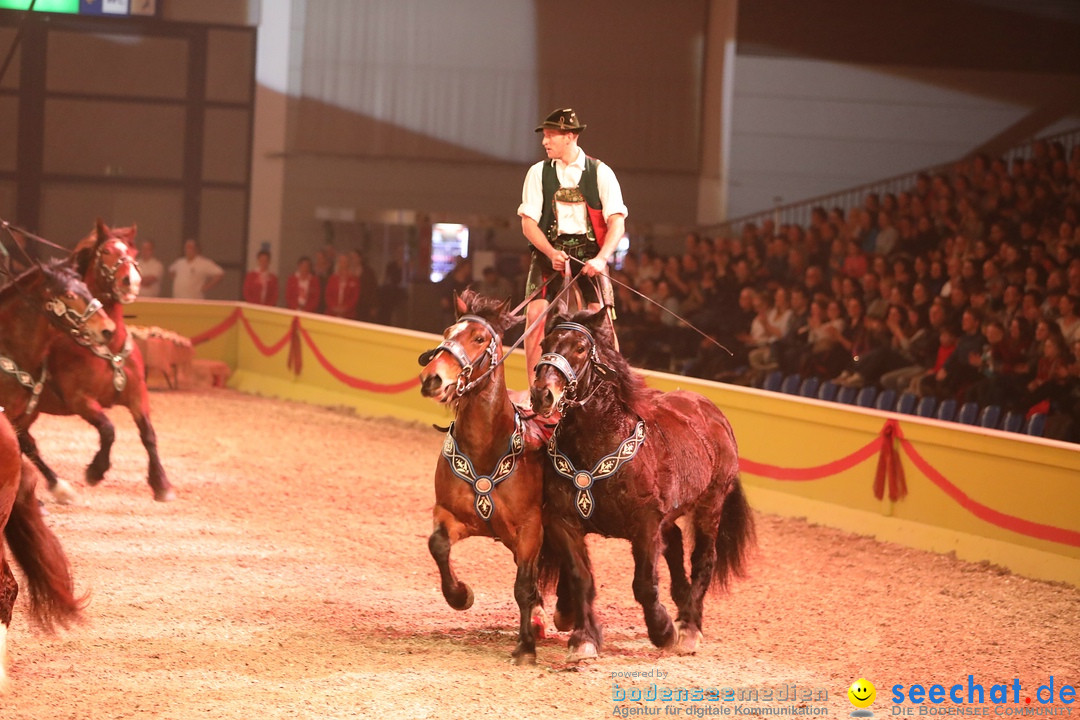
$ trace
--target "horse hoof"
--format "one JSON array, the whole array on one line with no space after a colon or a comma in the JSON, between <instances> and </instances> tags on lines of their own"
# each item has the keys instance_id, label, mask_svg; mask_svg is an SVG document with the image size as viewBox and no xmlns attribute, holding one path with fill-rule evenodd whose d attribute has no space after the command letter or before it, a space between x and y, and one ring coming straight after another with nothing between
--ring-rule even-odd
<instances>
[{"instance_id":1,"label":"horse hoof","mask_svg":"<svg viewBox=\"0 0 1080 720\"><path fill-rule=\"evenodd\" d=\"M535 653L530 653L526 652L512 656L512 664L515 666L525 666L536 665L536 657Z\"/></svg>"},{"instance_id":2,"label":"horse hoof","mask_svg":"<svg viewBox=\"0 0 1080 720\"><path fill-rule=\"evenodd\" d=\"M457 599L452 599L449 595L445 596L448 603L454 610L463 611L470 609L474 602L474 594L471 588L465 585L465 595L463 600L459 601L454 601Z\"/></svg>"},{"instance_id":3,"label":"horse hoof","mask_svg":"<svg viewBox=\"0 0 1080 720\"><path fill-rule=\"evenodd\" d=\"M547 638L547 616L543 606L534 606L531 618L531 623L534 629L534 634L536 638L542 640Z\"/></svg>"},{"instance_id":4,"label":"horse hoof","mask_svg":"<svg viewBox=\"0 0 1080 720\"><path fill-rule=\"evenodd\" d=\"M598 657L598 653L594 644L587 641L576 647L572 647L567 657L567 663L576 663L591 659Z\"/></svg>"},{"instance_id":5,"label":"horse hoof","mask_svg":"<svg viewBox=\"0 0 1080 720\"><path fill-rule=\"evenodd\" d=\"M172 488L165 488L163 489L158 489L154 490L154 499L158 502L169 502L176 499L176 495Z\"/></svg>"},{"instance_id":6,"label":"horse hoof","mask_svg":"<svg viewBox=\"0 0 1080 720\"><path fill-rule=\"evenodd\" d=\"M560 610L556 610L553 617L553 623L557 630L564 632L572 630L574 626L573 615L569 613L564 613Z\"/></svg>"},{"instance_id":7,"label":"horse hoof","mask_svg":"<svg viewBox=\"0 0 1080 720\"><path fill-rule=\"evenodd\" d=\"M86 483L90 486L95 486L102 482L104 478L104 473L99 473L93 470L89 467L87 467L84 477Z\"/></svg>"},{"instance_id":8,"label":"horse hoof","mask_svg":"<svg viewBox=\"0 0 1080 720\"><path fill-rule=\"evenodd\" d=\"M67 505L75 503L78 499L78 495L72 486L66 480L58 479L56 483L50 491L58 504Z\"/></svg>"},{"instance_id":9,"label":"horse hoof","mask_svg":"<svg viewBox=\"0 0 1080 720\"><path fill-rule=\"evenodd\" d=\"M674 649L677 654L682 655L690 655L696 653L702 638L702 634L699 630L687 627L680 626L678 630L676 643Z\"/></svg>"}]
</instances>

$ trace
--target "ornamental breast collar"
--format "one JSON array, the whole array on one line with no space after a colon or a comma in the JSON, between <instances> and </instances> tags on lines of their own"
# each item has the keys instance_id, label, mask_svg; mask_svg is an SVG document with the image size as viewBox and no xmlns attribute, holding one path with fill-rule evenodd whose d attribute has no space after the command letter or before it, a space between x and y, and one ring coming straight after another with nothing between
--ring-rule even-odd
<instances>
[{"instance_id":1,"label":"ornamental breast collar","mask_svg":"<svg viewBox=\"0 0 1080 720\"><path fill-rule=\"evenodd\" d=\"M646 428L644 421L639 420L630 436L623 440L616 450L600 459L591 471L576 469L571 461L557 447L558 429L552 434L547 446L547 451L557 472L572 482L578 490L575 505L582 519L589 519L595 507L595 503L591 490L595 481L604 479L614 474L626 463L633 459L645 440Z\"/></svg>"}]
</instances>

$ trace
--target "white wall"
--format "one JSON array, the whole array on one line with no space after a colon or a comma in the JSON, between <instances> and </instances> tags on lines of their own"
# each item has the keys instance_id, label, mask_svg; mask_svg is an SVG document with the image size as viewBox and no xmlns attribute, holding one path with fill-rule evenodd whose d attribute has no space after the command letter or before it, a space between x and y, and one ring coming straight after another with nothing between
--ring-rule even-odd
<instances>
[{"instance_id":1,"label":"white wall","mask_svg":"<svg viewBox=\"0 0 1080 720\"><path fill-rule=\"evenodd\" d=\"M954 88L992 85L996 75L1002 83L1025 82L1026 78L997 73L943 71L915 73L904 68L858 66L799 58L738 55L735 64L735 91L729 173L729 217L735 218L772 207L777 196L783 205L960 158L1025 117L1032 108ZM1080 126L1080 117L1056 123L1058 129Z\"/></svg>"}]
</instances>

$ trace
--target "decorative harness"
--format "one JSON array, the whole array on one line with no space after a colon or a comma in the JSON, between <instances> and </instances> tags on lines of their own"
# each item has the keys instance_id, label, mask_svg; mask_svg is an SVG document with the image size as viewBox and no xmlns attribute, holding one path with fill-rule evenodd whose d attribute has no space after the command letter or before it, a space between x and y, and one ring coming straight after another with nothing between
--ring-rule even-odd
<instances>
[{"instance_id":1,"label":"decorative harness","mask_svg":"<svg viewBox=\"0 0 1080 720\"><path fill-rule=\"evenodd\" d=\"M122 392L128 383L124 366L133 349L133 342L129 332L119 353L114 353L105 345L92 343L82 335L75 335L75 339L78 344L90 350L95 356L108 362L113 372L113 387L118 392ZM105 244L101 244L95 254L98 275L105 286L110 288L109 293L111 299L122 304L126 304L122 294L118 293L116 287L116 276L123 267L132 266L138 271L137 261L126 253L122 253L113 265L106 265L103 260Z\"/></svg>"},{"instance_id":2,"label":"decorative harness","mask_svg":"<svg viewBox=\"0 0 1080 720\"><path fill-rule=\"evenodd\" d=\"M639 418L630 436L623 440L615 450L599 460L591 471L577 469L567 456L558 449L558 437L561 426L557 427L547 444L547 451L557 473L572 482L577 491L575 505L581 518L586 520L590 518L595 507L592 488L596 481L610 477L620 470L622 466L634 458L645 441L646 427L644 420ZM599 383L595 384L586 398L579 400L575 397L579 381L579 377L565 357L557 353L545 353L536 366L550 365L563 375L568 383L558 405L560 415L567 406L576 407L583 405L594 392ZM615 371L600 361L593 335L585 326L571 321L557 324L552 331L567 330L581 333L588 339L590 346L589 353L584 370L594 366L601 377L613 376Z\"/></svg>"},{"instance_id":3,"label":"decorative harness","mask_svg":"<svg viewBox=\"0 0 1080 720\"><path fill-rule=\"evenodd\" d=\"M460 450L453 435L454 423L450 425L443 444L442 453L454 475L469 484L475 495L474 507L478 515L489 524L494 506L491 494L500 482L511 475L516 468L517 460L524 450L524 436L522 418L515 410L515 429L509 440L507 450L495 465L495 469L489 475L478 475L470 458ZM462 315L457 322L475 322L481 324L489 333L491 339L487 346L476 359L469 358L460 342L453 339L445 339L435 348L420 355L419 362L426 366L441 352L446 351L457 361L461 369L457 379L455 391L459 397L473 389L493 372L498 363L500 337L485 319L476 315ZM484 355L489 359L489 368L474 380L469 380L474 369Z\"/></svg>"},{"instance_id":4,"label":"decorative harness","mask_svg":"<svg viewBox=\"0 0 1080 720\"><path fill-rule=\"evenodd\" d=\"M517 460L524 450L524 437L522 420L519 413L515 412L515 429L509 440L507 450L495 465L495 469L488 475L478 475L469 457L460 451L453 435L454 423L450 426L443 444L442 453L454 475L471 486L475 495L474 507L478 515L489 523L494 506L491 494L500 482L511 475L516 468Z\"/></svg>"},{"instance_id":5,"label":"decorative harness","mask_svg":"<svg viewBox=\"0 0 1080 720\"><path fill-rule=\"evenodd\" d=\"M68 306L59 299L54 297L45 302L44 309L69 323L72 337L80 343L86 342L82 329L90 317L103 307L98 299L93 299L88 303L85 311L81 314ZM35 382L31 374L21 369L13 359L0 355L0 371L12 376L17 382L31 392L31 397L27 406L26 413L31 414L35 411L48 376L46 365L43 361L41 377Z\"/></svg>"}]
</instances>

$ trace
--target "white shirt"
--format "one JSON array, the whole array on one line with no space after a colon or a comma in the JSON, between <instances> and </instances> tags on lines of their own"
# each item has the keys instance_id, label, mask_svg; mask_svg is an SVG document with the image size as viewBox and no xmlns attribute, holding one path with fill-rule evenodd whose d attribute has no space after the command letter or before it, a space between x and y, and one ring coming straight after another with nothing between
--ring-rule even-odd
<instances>
[{"instance_id":1,"label":"white shirt","mask_svg":"<svg viewBox=\"0 0 1080 720\"><path fill-rule=\"evenodd\" d=\"M139 293L139 297L160 297L164 271L163 263L157 257L152 257L147 259L140 258L138 262L141 274L143 278ZM151 285L146 284L146 278L156 278L158 281Z\"/></svg>"},{"instance_id":2,"label":"white shirt","mask_svg":"<svg viewBox=\"0 0 1080 720\"><path fill-rule=\"evenodd\" d=\"M199 254L191 262L184 256L171 263L169 270L173 275L173 297L180 299L204 299L203 286L210 279L224 274L224 270L213 261Z\"/></svg>"},{"instance_id":3,"label":"white shirt","mask_svg":"<svg viewBox=\"0 0 1080 720\"><path fill-rule=\"evenodd\" d=\"M531 166L526 176L522 193L522 202L518 209L518 215L531 218L539 224L544 204L542 175L545 163L553 163L561 187L573 188L578 186L585 168L586 153L579 146L577 158L567 165L560 160L543 160ZM603 162L597 162L597 183L604 220L615 214L627 215L628 211L623 201L620 185L612 169ZM560 203L557 208L558 229L561 234L587 234L587 215L583 205L564 204Z\"/></svg>"}]
</instances>

